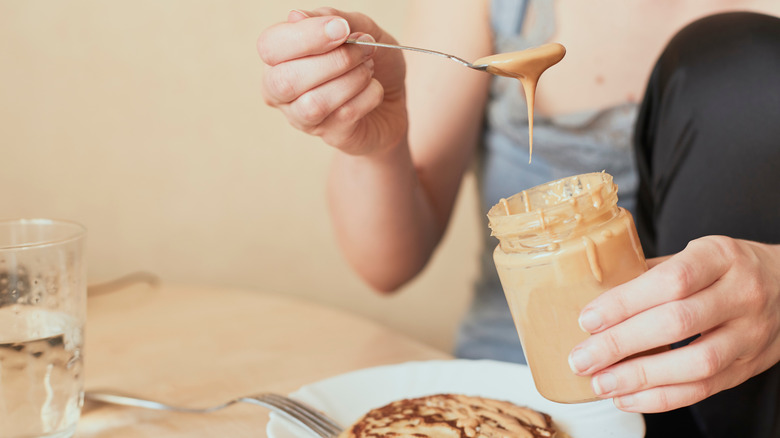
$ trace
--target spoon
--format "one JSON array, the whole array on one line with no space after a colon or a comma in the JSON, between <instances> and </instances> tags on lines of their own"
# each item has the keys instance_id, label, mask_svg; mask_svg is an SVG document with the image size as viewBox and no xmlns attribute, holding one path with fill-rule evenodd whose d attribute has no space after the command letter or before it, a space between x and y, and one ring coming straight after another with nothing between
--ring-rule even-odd
<instances>
[{"instance_id":1,"label":"spoon","mask_svg":"<svg viewBox=\"0 0 780 438\"><path fill-rule=\"evenodd\" d=\"M435 55L447 58L457 62L462 65L476 70L483 71L487 71L488 64L474 64L456 56L436 51L408 46L394 45L376 42L368 42L351 39L346 39L346 43L361 45L380 47L413 51Z\"/></svg>"},{"instance_id":2,"label":"spoon","mask_svg":"<svg viewBox=\"0 0 780 438\"><path fill-rule=\"evenodd\" d=\"M535 89L535 84L541 74L548 68L557 63L564 57L566 50L560 43L547 43L540 46L513 52L491 55L480 58L472 63L450 54L422 48L373 42L365 42L352 39L348 39L345 43L405 50L420 52L447 58L467 67L480 71L484 71L495 75L504 76L520 79L524 86L530 85Z\"/></svg>"},{"instance_id":3,"label":"spoon","mask_svg":"<svg viewBox=\"0 0 780 438\"><path fill-rule=\"evenodd\" d=\"M374 42L367 42L348 39L346 43L406 50L415 51L444 57L455 61L464 66L480 71L484 71L490 74L518 79L521 83L525 94L528 111L529 135L529 164L533 147L533 111L536 87L541 74L547 69L557 63L564 57L566 50L564 46L558 43L547 43L540 46L513 52L496 54L480 58L472 63L452 55L427 49Z\"/></svg>"}]
</instances>

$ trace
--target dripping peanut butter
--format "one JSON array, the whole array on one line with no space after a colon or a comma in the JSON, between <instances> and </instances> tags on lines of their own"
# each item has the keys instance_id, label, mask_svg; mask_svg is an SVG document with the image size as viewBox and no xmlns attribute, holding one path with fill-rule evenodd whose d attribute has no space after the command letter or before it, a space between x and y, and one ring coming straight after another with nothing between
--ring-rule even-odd
<instances>
[{"instance_id":1,"label":"dripping peanut butter","mask_svg":"<svg viewBox=\"0 0 780 438\"><path fill-rule=\"evenodd\" d=\"M537 47L520 51L493 55L481 58L473 62L474 65L487 65L486 71L496 75L509 77L518 79L521 83L526 97L529 125L529 161L530 163L533 149L533 111L535 103L535 94L539 78L545 70L561 61L566 52L565 47L557 43L549 43Z\"/></svg>"},{"instance_id":2,"label":"dripping peanut butter","mask_svg":"<svg viewBox=\"0 0 780 438\"><path fill-rule=\"evenodd\" d=\"M493 254L496 267L537 388L544 397L557 402L572 403L596 400L589 378L575 375L570 369L567 360L570 351L590 335L578 326L578 316L583 307L604 291L630 280L648 270L631 214L617 205L617 187L608 173L590 173L558 180L526 190L499 202L487 213L492 233L500 241Z\"/></svg>"}]
</instances>

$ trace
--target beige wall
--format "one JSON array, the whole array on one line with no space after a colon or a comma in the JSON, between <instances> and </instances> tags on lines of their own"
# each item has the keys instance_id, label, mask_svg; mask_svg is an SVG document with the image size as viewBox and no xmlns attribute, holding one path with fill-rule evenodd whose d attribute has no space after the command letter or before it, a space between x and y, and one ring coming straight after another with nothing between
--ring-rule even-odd
<instances>
[{"instance_id":1,"label":"beige wall","mask_svg":"<svg viewBox=\"0 0 780 438\"><path fill-rule=\"evenodd\" d=\"M267 0L140 0L46 2L29 0L0 0L0 141L2 156L0 217L56 217L77 220L88 226L90 277L94 283L139 270L150 270L170 282L233 286L305 297L354 311L444 349L450 349L457 320L464 309L475 273L480 227L473 194L473 182L469 180L445 242L424 274L396 297L378 298L353 275L339 254L332 235L324 197L324 180L331 151L316 139L292 130L281 115L263 105L259 85L263 68L255 50L255 39L263 28L285 18L289 8L315 8L319 3L303 0L294 4ZM340 0L331 2L334 7L368 12L394 34L402 34L402 18L408 2L373 2Z\"/></svg>"}]
</instances>

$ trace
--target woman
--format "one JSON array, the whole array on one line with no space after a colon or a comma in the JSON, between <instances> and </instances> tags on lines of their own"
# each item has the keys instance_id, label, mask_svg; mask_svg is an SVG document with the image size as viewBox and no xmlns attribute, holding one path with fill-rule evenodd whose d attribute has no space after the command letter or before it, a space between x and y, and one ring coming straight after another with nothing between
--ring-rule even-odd
<instances>
[{"instance_id":1,"label":"woman","mask_svg":"<svg viewBox=\"0 0 780 438\"><path fill-rule=\"evenodd\" d=\"M776 48L780 41L780 19L754 14L723 15L689 25L663 50L671 35L692 20L720 10L710 2L705 10L687 8L689 2L555 2L448 2L413 2L410 44L442 50L469 59L557 40L568 47L567 58L543 75L537 97L534 163L527 165L525 106L515 81L491 76L423 56L407 56L409 75L401 52L342 44L348 37L397 43L367 16L328 9L290 12L288 20L262 33L257 48L268 66L263 85L267 102L283 111L293 126L318 136L338 150L329 180L329 199L337 236L348 260L366 282L384 293L396 290L424 267L445 231L464 171L477 162L483 213L502 196L564 176L604 169L618 177L623 205L634 210L647 256L677 254L649 261L653 269L637 279L604 294L584 309L580 324L594 335L571 352L572 371L593 377L594 390L625 411L675 413L648 418L648 436L668 436L672 421L686 420L691 436L777 436L780 345L780 213L777 196L754 199L754 184L778 187L777 165L780 161L774 120L780 120ZM496 243L486 242L482 277L459 337L458 356L524 360L488 253ZM617 363L634 352L683 340L701 333L690 345L659 355ZM725 166L739 170L741 177L721 188ZM636 154L630 148L631 129L637 117ZM641 110L636 103L653 71ZM708 196L707 187L718 187L719 197Z\"/></svg>"}]
</instances>

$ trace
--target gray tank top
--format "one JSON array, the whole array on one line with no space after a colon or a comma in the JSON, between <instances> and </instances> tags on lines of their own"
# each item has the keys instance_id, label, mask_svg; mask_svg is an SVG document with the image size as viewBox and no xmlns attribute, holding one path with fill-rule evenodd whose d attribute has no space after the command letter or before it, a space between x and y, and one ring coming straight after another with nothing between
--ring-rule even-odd
<instances>
[{"instance_id":1,"label":"gray tank top","mask_svg":"<svg viewBox=\"0 0 780 438\"><path fill-rule=\"evenodd\" d=\"M528 124L526 103L519 80L495 76L492 81L477 169L481 213L484 219L480 274L470 308L461 326L456 344L456 356L468 358L486 358L525 363L519 342L492 259L492 252L498 242L489 233L486 216L488 210L502 198L542 183L578 174L605 170L613 175L619 188L620 205L630 211L634 208L637 183L631 141L637 110L637 104L626 104L604 109L552 117L535 116L533 163L528 163ZM494 33L494 53L520 50L549 42L555 28L553 0L491 0L491 23Z\"/></svg>"}]
</instances>

